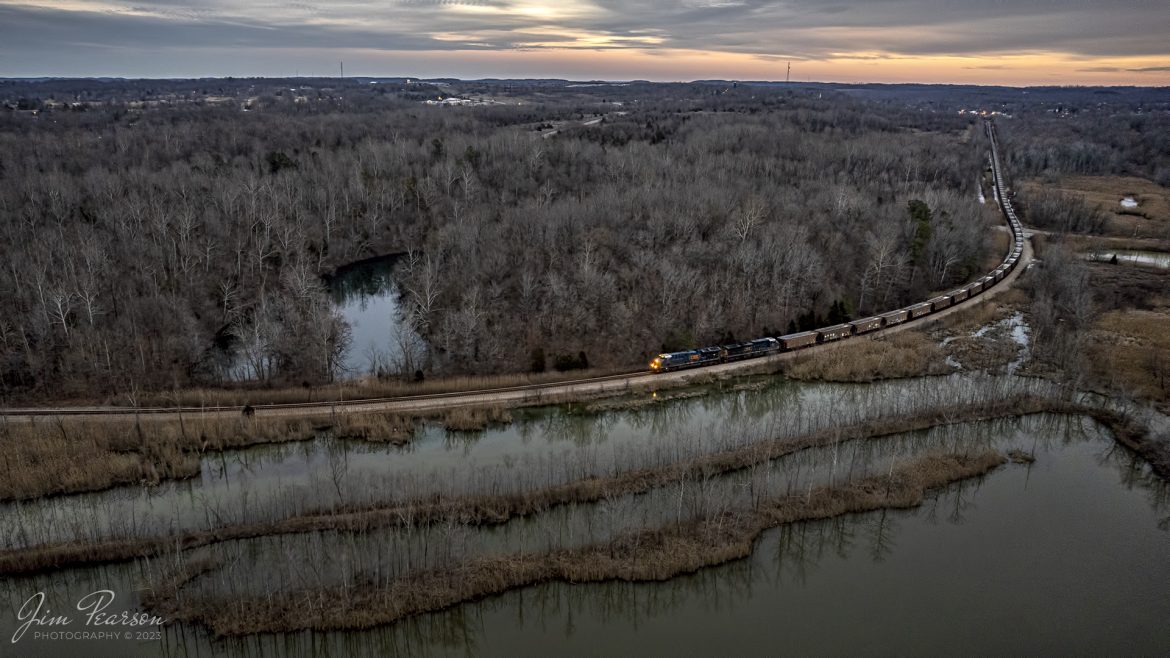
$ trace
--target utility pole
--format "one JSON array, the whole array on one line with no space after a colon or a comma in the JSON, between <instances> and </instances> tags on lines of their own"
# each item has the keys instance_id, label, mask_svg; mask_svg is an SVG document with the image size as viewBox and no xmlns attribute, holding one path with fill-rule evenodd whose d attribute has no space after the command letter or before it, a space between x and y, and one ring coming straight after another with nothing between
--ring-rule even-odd
<instances>
[{"instance_id":1,"label":"utility pole","mask_svg":"<svg viewBox=\"0 0 1170 658\"><path fill-rule=\"evenodd\" d=\"M344 62L340 60L340 77L344 79Z\"/></svg>"}]
</instances>

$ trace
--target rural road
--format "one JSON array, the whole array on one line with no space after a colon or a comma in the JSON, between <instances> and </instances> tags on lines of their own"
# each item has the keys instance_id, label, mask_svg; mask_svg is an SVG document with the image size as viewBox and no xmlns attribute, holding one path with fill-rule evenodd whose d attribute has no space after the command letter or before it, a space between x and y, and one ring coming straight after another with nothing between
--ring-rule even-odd
<instances>
[{"instance_id":1,"label":"rural road","mask_svg":"<svg viewBox=\"0 0 1170 658\"><path fill-rule=\"evenodd\" d=\"M671 387L711 376L747 372L835 349L854 342L893 334L911 327L919 327L985 303L1008 290L1033 260L1031 241L1025 238L1019 262L1002 280L980 294L950 307L914 320L852 338L761 358L711 365L695 369L660 373L643 372L560 382L473 391L351 401L254 406L255 415L266 417L317 417L337 412L353 413L372 412L417 413L462 407L527 405L626 392L634 388ZM156 408L129 410L124 407L62 407L58 408L0 409L0 417L9 422L29 422L39 417L68 416L72 418L126 421L145 415L161 420L188 418L239 417L242 407L216 407Z\"/></svg>"}]
</instances>

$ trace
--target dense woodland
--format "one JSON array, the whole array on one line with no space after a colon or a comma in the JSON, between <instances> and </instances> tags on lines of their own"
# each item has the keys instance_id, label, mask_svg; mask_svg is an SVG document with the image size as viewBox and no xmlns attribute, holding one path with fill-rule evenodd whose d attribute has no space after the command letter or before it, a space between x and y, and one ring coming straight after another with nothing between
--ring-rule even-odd
<instances>
[{"instance_id":1,"label":"dense woodland","mask_svg":"<svg viewBox=\"0 0 1170 658\"><path fill-rule=\"evenodd\" d=\"M167 104L150 104L147 91L87 92L38 89L37 83L0 87L11 98L0 111L0 379L8 399L78 396L132 397L141 391L223 383L232 358L246 359L270 384L318 383L333 377L349 331L327 301L322 277L341 265L378 254L403 253L398 269L408 320L431 345L425 363L411 364L427 374L529 370L535 354L583 354L593 366L636 364L653 351L762 335L892 307L975 275L992 249L987 215L976 199L987 146L975 119L818 91L687 85L658 85L557 94L478 83L501 104L478 107L433 107L418 99L453 91L425 85L358 86L313 93L306 89L208 89L206 80L185 91L166 87ZM535 129L545 121L565 122L559 134L544 140ZM247 101L199 103L203 92ZM602 114L603 123L583 127L578 119Z\"/></svg>"},{"instance_id":2,"label":"dense woodland","mask_svg":"<svg viewBox=\"0 0 1170 658\"><path fill-rule=\"evenodd\" d=\"M1000 124L1006 147L1006 168L1017 178L1070 174L1093 175L1127 175L1145 178L1170 188L1170 108L1151 111L1114 112L1098 108L1094 111L1066 113L1066 110L1026 113Z\"/></svg>"}]
</instances>

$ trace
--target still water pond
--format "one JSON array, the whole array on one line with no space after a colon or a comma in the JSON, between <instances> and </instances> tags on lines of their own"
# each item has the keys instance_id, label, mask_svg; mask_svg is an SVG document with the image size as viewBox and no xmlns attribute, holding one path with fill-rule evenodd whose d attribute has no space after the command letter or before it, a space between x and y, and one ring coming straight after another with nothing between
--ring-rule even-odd
<instances>
[{"instance_id":1,"label":"still water pond","mask_svg":"<svg viewBox=\"0 0 1170 658\"><path fill-rule=\"evenodd\" d=\"M1153 480L1143 463L1103 439L1046 441L1038 439L1035 465L1009 465L981 481L955 484L916 510L859 514L829 521L799 524L767 532L748 559L663 583L557 584L524 589L381 630L356 633L303 634L293 643L287 638L254 638L245 650L267 655L290 650L295 655L432 655L436 656L753 655L1166 655L1170 650L1170 600L1164 587L1170 580L1170 512L1165 484Z\"/></svg>"},{"instance_id":2,"label":"still water pond","mask_svg":"<svg viewBox=\"0 0 1170 658\"><path fill-rule=\"evenodd\" d=\"M462 607L466 633L462 645L434 646L436 656L469 649L525 655L616 655L638 646L638 653L719 655L732 646L736 655L891 655L1165 655L1170 649L1170 600L1164 587L1170 580L1170 543L1164 501L1160 514L1151 504L1152 491L1131 481L1137 470L1128 457L1097 441L1041 449L1034 467L1010 466L977 483L958 484L917 510L866 514L769 531L749 559L661 585L627 584L541 587Z\"/></svg>"},{"instance_id":3,"label":"still water pond","mask_svg":"<svg viewBox=\"0 0 1170 658\"><path fill-rule=\"evenodd\" d=\"M1134 265L1164 269L1170 269L1170 253L1147 251L1117 251L1094 251L1087 256L1090 261L1112 263L1116 258L1116 263Z\"/></svg>"},{"instance_id":4,"label":"still water pond","mask_svg":"<svg viewBox=\"0 0 1170 658\"><path fill-rule=\"evenodd\" d=\"M351 379L379 373L413 373L426 360L427 344L404 318L401 301L401 293L393 277L393 269L397 256L384 256L340 267L333 276L327 278L326 286L333 308L350 327L351 343L338 362L336 376L341 379ZM231 338L221 345L225 362L224 376L233 381L247 381L259 379L258 372L271 367L271 357L262 355L247 356L245 349Z\"/></svg>"},{"instance_id":5,"label":"still water pond","mask_svg":"<svg viewBox=\"0 0 1170 658\"><path fill-rule=\"evenodd\" d=\"M425 355L425 344L416 332L403 321L399 290L391 274L397 257L389 256L360 262L340 268L330 280L328 288L335 308L351 328L351 345L342 360L342 377L356 377L380 371L394 372L415 369Z\"/></svg>"}]
</instances>

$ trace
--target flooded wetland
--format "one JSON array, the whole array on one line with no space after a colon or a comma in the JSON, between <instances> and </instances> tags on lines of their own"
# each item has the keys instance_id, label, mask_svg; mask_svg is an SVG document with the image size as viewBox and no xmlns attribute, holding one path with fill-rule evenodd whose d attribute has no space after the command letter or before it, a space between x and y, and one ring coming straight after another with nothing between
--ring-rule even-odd
<instances>
[{"instance_id":1,"label":"flooded wetland","mask_svg":"<svg viewBox=\"0 0 1170 658\"><path fill-rule=\"evenodd\" d=\"M745 653L763 655L779 643L795 653L881 652L875 642L921 654L1131 647L1139 654L1170 649L1156 622L1170 614L1158 584L1170 577L1170 491L1142 458L1117 443L1109 427L1082 413L1015 413L1024 400L1069 399L1049 381L1012 376L954 375L856 385L791 382L770 378L648 398L516 410L511 421L464 433L421 422L406 445L338 439L326 429L306 440L206 454L197 478L0 505L0 563L9 568L0 596L14 615L37 590L60 607L98 588L121 592L117 604L170 619L161 642L142 641L115 655L271 655L593 655L641 646L669 652L714 652L733 640ZM20 574L21 558L56 550L59 571ZM941 458L988 465L922 475L919 471ZM21 652L49 656L59 644L24 640ZM938 485L904 495L890 492L920 477ZM368 604L391 592L393 613L370 614ZM91 545L130 546L120 554L71 550ZM1114 617L1106 633L1085 621L1101 615ZM510 569L514 582L484 576Z\"/></svg>"}]
</instances>

